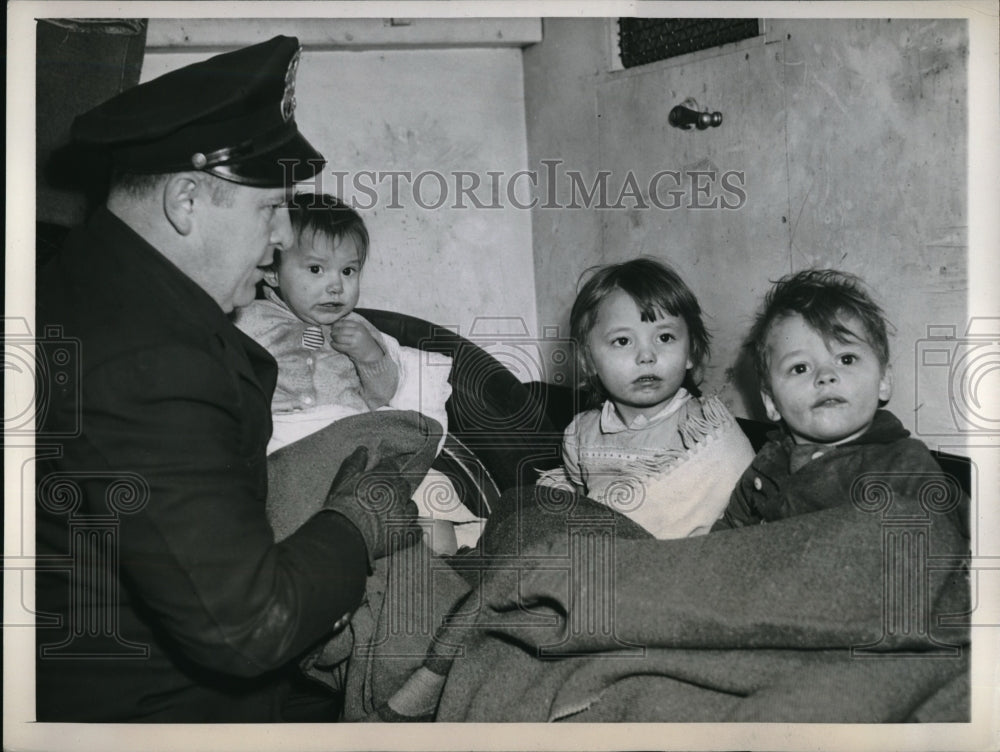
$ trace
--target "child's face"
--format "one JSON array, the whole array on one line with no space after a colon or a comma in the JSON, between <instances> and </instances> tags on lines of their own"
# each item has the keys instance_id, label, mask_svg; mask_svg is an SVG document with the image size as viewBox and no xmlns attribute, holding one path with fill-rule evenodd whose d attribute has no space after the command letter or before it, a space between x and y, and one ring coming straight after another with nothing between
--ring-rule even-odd
<instances>
[{"instance_id":1,"label":"child's face","mask_svg":"<svg viewBox=\"0 0 1000 752\"><path fill-rule=\"evenodd\" d=\"M774 421L783 420L797 443L838 444L857 438L871 425L880 400L887 401L891 394L891 373L881 365L873 348L860 336L865 330L855 317L845 317L839 322L858 335L845 343L834 340L827 341L797 313L776 321L768 333L770 395L762 391L762 397L769 418Z\"/></svg>"},{"instance_id":2,"label":"child's face","mask_svg":"<svg viewBox=\"0 0 1000 752\"><path fill-rule=\"evenodd\" d=\"M629 423L639 414L652 418L676 393L682 384L687 369L692 367L689 352L688 328L684 319L659 312L655 321L642 321L639 307L629 295L621 290L616 290L600 303L594 326L588 335L586 345L597 376L624 420Z\"/></svg>"},{"instance_id":3,"label":"child's face","mask_svg":"<svg viewBox=\"0 0 1000 752\"><path fill-rule=\"evenodd\" d=\"M324 235L318 233L301 238L292 248L283 252L277 270L267 271L265 279L270 286L280 288L281 297L298 318L310 324L327 325L338 321L354 309L359 298L361 266L355 241L349 235L336 241Z\"/></svg>"}]
</instances>

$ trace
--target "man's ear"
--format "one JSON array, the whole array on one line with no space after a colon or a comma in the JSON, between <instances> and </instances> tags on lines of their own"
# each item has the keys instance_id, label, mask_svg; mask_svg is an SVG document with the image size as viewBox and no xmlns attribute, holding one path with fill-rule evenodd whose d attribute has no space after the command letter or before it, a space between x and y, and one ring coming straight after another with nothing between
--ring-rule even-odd
<instances>
[{"instance_id":1,"label":"man's ear","mask_svg":"<svg viewBox=\"0 0 1000 752\"><path fill-rule=\"evenodd\" d=\"M760 394L768 419L775 423L780 422L781 416L776 407L772 397L768 391L761 390Z\"/></svg>"},{"instance_id":2,"label":"man's ear","mask_svg":"<svg viewBox=\"0 0 1000 752\"><path fill-rule=\"evenodd\" d=\"M170 175L163 188L163 200L165 216L178 234L186 236L191 233L193 226L193 216L195 199L199 189L204 190L201 181L191 173L178 173Z\"/></svg>"},{"instance_id":3,"label":"man's ear","mask_svg":"<svg viewBox=\"0 0 1000 752\"><path fill-rule=\"evenodd\" d=\"M893 386L893 375L891 365L886 365L879 383L879 391L878 393L880 404L887 403L891 397Z\"/></svg>"}]
</instances>

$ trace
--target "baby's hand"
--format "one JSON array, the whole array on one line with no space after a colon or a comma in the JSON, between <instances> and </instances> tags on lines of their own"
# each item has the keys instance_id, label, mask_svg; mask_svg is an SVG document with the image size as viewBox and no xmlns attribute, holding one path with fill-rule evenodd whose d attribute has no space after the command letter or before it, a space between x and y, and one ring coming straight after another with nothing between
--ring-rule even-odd
<instances>
[{"instance_id":1,"label":"baby's hand","mask_svg":"<svg viewBox=\"0 0 1000 752\"><path fill-rule=\"evenodd\" d=\"M357 321L341 320L331 325L330 336L331 346L336 350L347 355L356 362L365 363L374 363L383 357L384 353L381 347L366 327Z\"/></svg>"}]
</instances>

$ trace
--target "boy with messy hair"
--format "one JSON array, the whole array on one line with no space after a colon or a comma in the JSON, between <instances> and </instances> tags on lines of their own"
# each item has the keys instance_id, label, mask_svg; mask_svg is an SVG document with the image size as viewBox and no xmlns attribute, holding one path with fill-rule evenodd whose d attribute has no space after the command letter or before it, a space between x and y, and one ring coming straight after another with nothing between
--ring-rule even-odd
<instances>
[{"instance_id":1,"label":"boy with messy hair","mask_svg":"<svg viewBox=\"0 0 1000 752\"><path fill-rule=\"evenodd\" d=\"M944 475L926 446L909 433L885 406L892 393L892 378L886 320L882 309L874 302L857 276L835 270L814 269L783 276L770 290L747 338L768 418L780 424L738 482L722 518L712 529L732 528L777 520L860 500L866 479L890 482L893 494L916 495L927 482L940 483ZM961 496L957 488L952 489L956 507Z\"/></svg>"}]
</instances>

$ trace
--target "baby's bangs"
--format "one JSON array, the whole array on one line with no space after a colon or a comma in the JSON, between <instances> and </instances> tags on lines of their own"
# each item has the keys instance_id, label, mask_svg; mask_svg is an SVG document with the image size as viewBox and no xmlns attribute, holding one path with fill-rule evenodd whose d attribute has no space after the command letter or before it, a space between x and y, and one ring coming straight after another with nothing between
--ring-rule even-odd
<instances>
[{"instance_id":1,"label":"baby's bangs","mask_svg":"<svg viewBox=\"0 0 1000 752\"><path fill-rule=\"evenodd\" d=\"M781 318L798 313L813 330L817 332L826 340L832 340L843 344L847 344L853 341L860 341L870 343L871 335L867 328L863 319L842 306L824 302L816 301L813 306L801 311L788 311ZM853 319L858 330L853 329L845 323L845 319Z\"/></svg>"},{"instance_id":2,"label":"baby's bangs","mask_svg":"<svg viewBox=\"0 0 1000 752\"><path fill-rule=\"evenodd\" d=\"M644 301L633 297L640 311L640 317L642 321L655 321L666 315L680 318L684 318L681 308L669 299L661 297L653 300Z\"/></svg>"},{"instance_id":3,"label":"baby's bangs","mask_svg":"<svg viewBox=\"0 0 1000 752\"><path fill-rule=\"evenodd\" d=\"M889 358L884 351L876 334L870 330L866 320L849 309L841 308L833 318L813 327L827 340L834 340L844 345L849 345L856 342L862 342L873 349L884 366ZM848 326L843 320L848 317L852 319L858 331Z\"/></svg>"},{"instance_id":4,"label":"baby's bangs","mask_svg":"<svg viewBox=\"0 0 1000 752\"><path fill-rule=\"evenodd\" d=\"M664 284L664 281L644 275L629 275L629 277L619 280L619 287L632 298L638 307L643 321L655 321L664 314L677 317L684 317L692 307L698 313L697 304L692 294L674 284Z\"/></svg>"}]
</instances>

